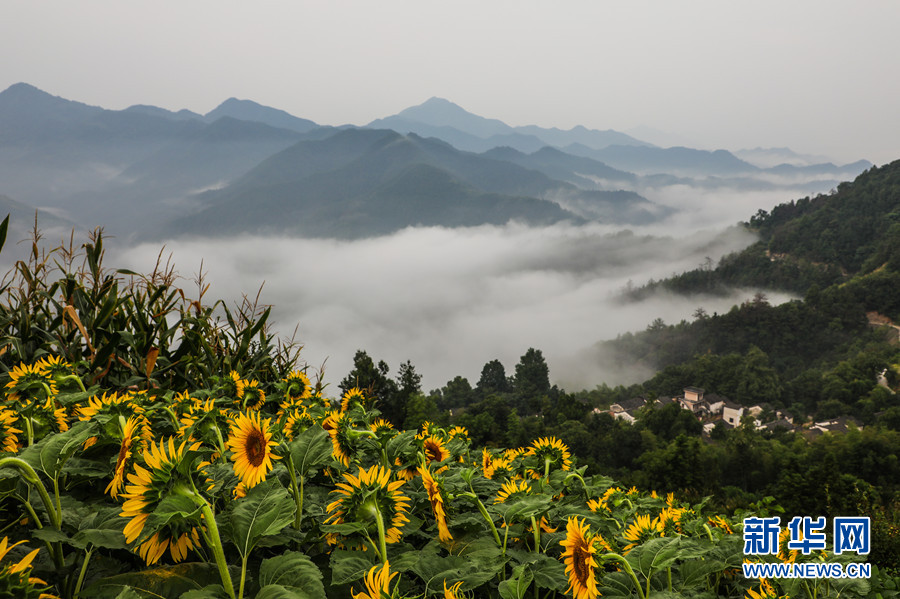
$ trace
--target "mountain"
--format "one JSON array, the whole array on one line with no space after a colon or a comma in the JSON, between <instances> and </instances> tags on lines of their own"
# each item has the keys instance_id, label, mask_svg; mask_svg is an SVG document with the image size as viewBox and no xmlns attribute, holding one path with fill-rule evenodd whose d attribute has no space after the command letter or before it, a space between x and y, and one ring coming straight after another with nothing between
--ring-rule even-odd
<instances>
[{"instance_id":1,"label":"mountain","mask_svg":"<svg viewBox=\"0 0 900 599\"><path fill-rule=\"evenodd\" d=\"M258 122L274 127L304 133L316 128L318 125L312 121L294 116L282 110L265 106L249 100L240 100L232 97L227 100L205 115L206 121L211 122L223 117L229 117L239 120Z\"/></svg>"},{"instance_id":2,"label":"mountain","mask_svg":"<svg viewBox=\"0 0 900 599\"><path fill-rule=\"evenodd\" d=\"M395 115L373 121L366 126L370 128L388 128L403 133L414 133L426 137L438 137L462 150L478 152L483 152L499 146L508 146L524 152L532 152L546 145L559 146L574 144L583 144L593 148L602 148L613 144L626 145L648 145L639 140L612 130L603 131L593 130L580 126L567 130L534 126L512 127L497 119L489 119L476 115L445 99L433 97L422 104L408 108Z\"/></svg>"},{"instance_id":3,"label":"mountain","mask_svg":"<svg viewBox=\"0 0 900 599\"><path fill-rule=\"evenodd\" d=\"M634 185L638 179L634 174L612 168L601 162L586 157L573 155L545 145L540 149L529 154L524 153L510 147L498 147L481 154L486 157L511 162L527 168L537 170L552 178L568 182L586 189L598 188L598 179L604 182L610 182L620 185Z\"/></svg>"},{"instance_id":4,"label":"mountain","mask_svg":"<svg viewBox=\"0 0 900 599\"><path fill-rule=\"evenodd\" d=\"M229 234L241 231L314 236L356 237L378 235L415 225L465 226L480 224L502 224L513 219L532 224L547 224L564 220L579 222L602 215L610 222L646 222L657 218L657 207L636 194L610 194L586 191L515 164L460 151L440 140L396 133L390 130L348 129L323 140L302 141L268 159L224 189L203 194L204 210L165 225L165 232L187 234ZM565 209L562 204L572 205L576 210Z\"/></svg>"},{"instance_id":5,"label":"mountain","mask_svg":"<svg viewBox=\"0 0 900 599\"><path fill-rule=\"evenodd\" d=\"M615 168L641 174L663 173L686 176L715 176L757 173L760 169L739 159L726 150L707 151L681 147L663 148L629 145L616 145L598 149L589 147L583 144L573 144L562 148L565 152L594 159Z\"/></svg>"}]
</instances>

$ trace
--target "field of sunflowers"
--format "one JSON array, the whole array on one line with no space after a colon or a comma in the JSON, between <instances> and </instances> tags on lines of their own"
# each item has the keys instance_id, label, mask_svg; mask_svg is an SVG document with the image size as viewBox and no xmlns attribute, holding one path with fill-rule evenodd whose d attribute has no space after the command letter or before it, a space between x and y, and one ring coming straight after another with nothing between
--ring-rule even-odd
<instances>
[{"instance_id":1,"label":"field of sunflowers","mask_svg":"<svg viewBox=\"0 0 900 599\"><path fill-rule=\"evenodd\" d=\"M42 253L36 234L30 257L17 263L0 285L0 390L0 537L0 597L130 598L139 597L235 598L532 597L784 597L892 596L891 581L871 580L757 580L743 578L742 518L775 514L780 509L769 500L744 513L722 516L668 494L619 487L613 480L586 472L559 439L538 438L525 448L473 447L464 428L444 429L425 422L416 430L399 430L383 419L363 388L332 396L319 373L302 367L299 345L272 337L266 325L270 310L249 299L237 308L203 301L209 285L198 275L193 299L172 267L162 260L149 275L104 268L102 234L76 249L73 244ZM862 556L781 551L761 561L863 561ZM0 249L6 233L6 220L0 228Z\"/></svg>"}]
</instances>

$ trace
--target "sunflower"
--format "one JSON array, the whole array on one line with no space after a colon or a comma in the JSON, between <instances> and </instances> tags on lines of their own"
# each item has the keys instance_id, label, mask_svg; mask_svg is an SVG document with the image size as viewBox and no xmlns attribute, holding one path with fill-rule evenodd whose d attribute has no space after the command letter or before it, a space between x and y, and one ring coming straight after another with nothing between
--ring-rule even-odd
<instances>
[{"instance_id":1,"label":"sunflower","mask_svg":"<svg viewBox=\"0 0 900 599\"><path fill-rule=\"evenodd\" d=\"M778 597L777 593L772 585L765 579L760 579L761 584L758 592L751 589L747 590L746 599L777 599Z\"/></svg>"},{"instance_id":2,"label":"sunflower","mask_svg":"<svg viewBox=\"0 0 900 599\"><path fill-rule=\"evenodd\" d=\"M345 482L337 483L333 493L337 498L327 506L326 511L330 514L324 521L328 524L339 524L351 521L361 522L370 525L370 530L374 532L375 511L381 514L385 530L386 543L397 543L402 535L400 528L409 521L406 513L410 499L399 490L407 482L402 480L390 481L391 471L380 466L374 466L367 470L360 469L357 476L346 473L342 475ZM330 537L329 542L333 544L336 538Z\"/></svg>"},{"instance_id":3,"label":"sunflower","mask_svg":"<svg viewBox=\"0 0 900 599\"><path fill-rule=\"evenodd\" d=\"M377 435L380 439L383 436L393 436L396 432L393 426L389 421L380 418L371 423L369 429Z\"/></svg>"},{"instance_id":4,"label":"sunflower","mask_svg":"<svg viewBox=\"0 0 900 599\"><path fill-rule=\"evenodd\" d=\"M272 434L269 428L270 418L262 421L259 412L251 415L238 414L231 427L230 434L227 444L232 453L231 458L234 462L234 471L248 489L252 488L265 480L267 472L273 468L272 460L281 458L273 453L271 448L277 444L271 440Z\"/></svg>"},{"instance_id":5,"label":"sunflower","mask_svg":"<svg viewBox=\"0 0 900 599\"><path fill-rule=\"evenodd\" d=\"M484 476L489 479L502 479L509 478L512 474L513 470L510 461L502 457L498 457L493 459L484 471Z\"/></svg>"},{"instance_id":6,"label":"sunflower","mask_svg":"<svg viewBox=\"0 0 900 599\"><path fill-rule=\"evenodd\" d=\"M110 493L111 498L116 499L119 493L124 488L126 468L131 465L138 452L143 450L146 444L143 438L150 430L149 422L142 416L127 418L123 430L123 435L112 480L103 492Z\"/></svg>"},{"instance_id":7,"label":"sunflower","mask_svg":"<svg viewBox=\"0 0 900 599\"><path fill-rule=\"evenodd\" d=\"M543 470L531 469L531 475L535 478L539 478L549 472L552 467L566 471L570 470L572 462L568 447L555 437L546 437L534 441L525 454L527 456L536 456Z\"/></svg>"},{"instance_id":8,"label":"sunflower","mask_svg":"<svg viewBox=\"0 0 900 599\"><path fill-rule=\"evenodd\" d=\"M661 511L657 519L657 527L661 536L673 536L683 533L681 520L688 511L682 508L670 508L666 507Z\"/></svg>"},{"instance_id":9,"label":"sunflower","mask_svg":"<svg viewBox=\"0 0 900 599\"><path fill-rule=\"evenodd\" d=\"M69 363L58 356L45 356L34 365L52 379L59 385L63 385L74 382L77 377L75 370Z\"/></svg>"},{"instance_id":10,"label":"sunflower","mask_svg":"<svg viewBox=\"0 0 900 599\"><path fill-rule=\"evenodd\" d=\"M349 467L350 458L355 452L355 448L349 433L352 427L352 422L348 414L342 411L333 411L325 419L322 423L323 428L328 432L332 442L333 452L333 457L345 467Z\"/></svg>"},{"instance_id":11,"label":"sunflower","mask_svg":"<svg viewBox=\"0 0 900 599\"><path fill-rule=\"evenodd\" d=\"M596 551L595 545L599 535L590 535L589 527L583 519L579 524L577 517L569 517L567 524L566 538L560 543L565 549L561 556L566 566L565 571L569 579L569 586L566 592L571 591L575 599L596 599L600 594L597 587L595 572L598 565L595 559Z\"/></svg>"},{"instance_id":12,"label":"sunflower","mask_svg":"<svg viewBox=\"0 0 900 599\"><path fill-rule=\"evenodd\" d=\"M55 381L37 365L28 365L23 362L9 371L10 380L4 387L10 391L6 398L6 404L15 402L20 410L29 408L33 405L41 404L57 395L58 391Z\"/></svg>"},{"instance_id":13,"label":"sunflower","mask_svg":"<svg viewBox=\"0 0 900 599\"><path fill-rule=\"evenodd\" d=\"M708 518L709 525L710 524L725 531L728 534L734 534L732 529L728 522L720 515Z\"/></svg>"},{"instance_id":14,"label":"sunflower","mask_svg":"<svg viewBox=\"0 0 900 599\"><path fill-rule=\"evenodd\" d=\"M530 492L530 488L528 484L521 480L508 480L503 483L500 491L494 501L494 503L503 503L512 496L517 493L526 494Z\"/></svg>"},{"instance_id":15,"label":"sunflower","mask_svg":"<svg viewBox=\"0 0 900 599\"><path fill-rule=\"evenodd\" d=\"M111 393L104 393L99 396L95 395L89 398L86 405L78 407L76 411L78 417L80 421L89 421L99 413L132 415L134 413L143 413L143 408L138 405L133 405L131 395L126 393L120 394L113 392Z\"/></svg>"},{"instance_id":16,"label":"sunflower","mask_svg":"<svg viewBox=\"0 0 900 599\"><path fill-rule=\"evenodd\" d=\"M176 447L174 438L169 437L168 442L161 440L158 445L152 444L141 453L147 468L135 463L134 472L127 475L129 482L121 496L126 499L120 516L131 519L124 529L126 543L132 543L141 537L148 518L161 501L169 495L179 475L176 469L185 456L188 441L183 441ZM175 517L141 543L137 550L148 565L156 563L168 548L174 561L182 561L190 550L199 545L199 533L193 522L181 517ZM199 449L200 443L194 443L187 449L194 450Z\"/></svg>"},{"instance_id":17,"label":"sunflower","mask_svg":"<svg viewBox=\"0 0 900 599\"><path fill-rule=\"evenodd\" d=\"M450 453L445 447L442 439L435 435L430 435L422 440L422 448L428 462L441 462L450 457Z\"/></svg>"},{"instance_id":18,"label":"sunflower","mask_svg":"<svg viewBox=\"0 0 900 599\"><path fill-rule=\"evenodd\" d=\"M419 466L418 471L422 478L423 485L427 493L438 528L440 542L445 542L452 541L453 538L448 528L446 514L444 507L444 502L441 491L441 484L433 478L427 466Z\"/></svg>"},{"instance_id":19,"label":"sunflower","mask_svg":"<svg viewBox=\"0 0 900 599\"><path fill-rule=\"evenodd\" d=\"M310 398L312 394L312 387L308 377L301 371L292 371L289 375L282 380L284 390L286 399L295 400L301 400Z\"/></svg>"},{"instance_id":20,"label":"sunflower","mask_svg":"<svg viewBox=\"0 0 900 599\"><path fill-rule=\"evenodd\" d=\"M295 436L301 433L311 426L315 424L315 420L305 408L298 410L294 409L289 412L284 424L284 434L288 441L293 440Z\"/></svg>"},{"instance_id":21,"label":"sunflower","mask_svg":"<svg viewBox=\"0 0 900 599\"><path fill-rule=\"evenodd\" d=\"M9 452L18 452L19 440L17 434L24 432L14 426L17 422L19 417L15 411L7 408L0 408L0 451Z\"/></svg>"},{"instance_id":22,"label":"sunflower","mask_svg":"<svg viewBox=\"0 0 900 599\"><path fill-rule=\"evenodd\" d=\"M27 576L32 562L40 550L34 549L13 565L0 564L0 595L14 597L37 597L51 599L58 599L54 596L42 593L40 589L35 588L35 584L47 587L46 582L38 578ZM5 536L0 542L0 560L4 559L9 552L15 547L26 542L23 540L8 546L8 537Z\"/></svg>"},{"instance_id":23,"label":"sunflower","mask_svg":"<svg viewBox=\"0 0 900 599\"><path fill-rule=\"evenodd\" d=\"M790 528L785 528L779 533L777 558L784 563L794 563L799 555L799 550L788 550L788 543L790 539ZM801 541L802 539L802 533L801 535Z\"/></svg>"},{"instance_id":24,"label":"sunflower","mask_svg":"<svg viewBox=\"0 0 900 599\"><path fill-rule=\"evenodd\" d=\"M340 411L344 412L355 406L365 407L366 401L365 394L358 387L353 387L344 393L341 399Z\"/></svg>"},{"instance_id":25,"label":"sunflower","mask_svg":"<svg viewBox=\"0 0 900 599\"><path fill-rule=\"evenodd\" d=\"M238 400L242 400L244 396L244 388L246 383L236 371L232 370L227 377L224 377L221 387L225 395L235 398Z\"/></svg>"},{"instance_id":26,"label":"sunflower","mask_svg":"<svg viewBox=\"0 0 900 599\"><path fill-rule=\"evenodd\" d=\"M464 441L468 441L470 435L468 430L464 427L459 426L455 426L448 431L449 440L454 440L452 439L458 438Z\"/></svg>"},{"instance_id":27,"label":"sunflower","mask_svg":"<svg viewBox=\"0 0 900 599\"><path fill-rule=\"evenodd\" d=\"M443 584L444 591L444 595L443 599L460 599L460 595L458 594L463 583L462 581L457 582L448 588L447 586L446 579L444 579Z\"/></svg>"},{"instance_id":28,"label":"sunflower","mask_svg":"<svg viewBox=\"0 0 900 599\"><path fill-rule=\"evenodd\" d=\"M658 519L651 520L650 515L636 515L634 521L628 527L623 535L625 539L632 542L623 548L623 552L627 553L634 547L645 542L651 538L658 536Z\"/></svg>"},{"instance_id":29,"label":"sunflower","mask_svg":"<svg viewBox=\"0 0 900 599\"><path fill-rule=\"evenodd\" d=\"M389 588L392 579L397 576L399 572L390 573L389 561L385 561L384 564L373 566L368 572L365 579L366 591L359 593L352 593L353 599L381 599L383 593L390 597L391 595Z\"/></svg>"},{"instance_id":30,"label":"sunflower","mask_svg":"<svg viewBox=\"0 0 900 599\"><path fill-rule=\"evenodd\" d=\"M64 432L69 430L69 426L65 407L58 405L53 398L48 398L42 403L36 403L31 414L32 420L41 425L47 426L49 430L55 432Z\"/></svg>"},{"instance_id":31,"label":"sunflower","mask_svg":"<svg viewBox=\"0 0 900 599\"><path fill-rule=\"evenodd\" d=\"M264 391L259 388L259 382L254 379L249 381L242 381L243 385L243 395L241 404L245 409L254 410L258 410L265 404L266 395Z\"/></svg>"}]
</instances>

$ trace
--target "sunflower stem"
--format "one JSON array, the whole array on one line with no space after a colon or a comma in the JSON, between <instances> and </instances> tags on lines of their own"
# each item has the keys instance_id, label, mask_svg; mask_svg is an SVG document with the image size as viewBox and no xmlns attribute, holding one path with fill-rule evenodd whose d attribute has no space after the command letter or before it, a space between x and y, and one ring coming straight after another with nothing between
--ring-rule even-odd
<instances>
[{"instance_id":1,"label":"sunflower stem","mask_svg":"<svg viewBox=\"0 0 900 599\"><path fill-rule=\"evenodd\" d=\"M468 493L460 494L475 501L480 513L490 527L498 547L503 548L505 554L505 543L501 542L499 535L493 520L488 513L484 505L475 493L470 481L469 485L472 493Z\"/></svg>"},{"instance_id":2,"label":"sunflower stem","mask_svg":"<svg viewBox=\"0 0 900 599\"><path fill-rule=\"evenodd\" d=\"M248 563L249 554L242 556L241 575L238 594L238 599L242 599L244 591L246 577L247 561Z\"/></svg>"},{"instance_id":3,"label":"sunflower stem","mask_svg":"<svg viewBox=\"0 0 900 599\"><path fill-rule=\"evenodd\" d=\"M628 561L621 555L614 553L608 553L603 556L603 559L609 559L617 561L622 564L626 572L632 580L636 588L641 599L646 599L647 595L644 591L634 571ZM649 585L649 578L648 580L648 587Z\"/></svg>"},{"instance_id":4,"label":"sunflower stem","mask_svg":"<svg viewBox=\"0 0 900 599\"><path fill-rule=\"evenodd\" d=\"M60 383L64 381L74 380L80 388L82 392L86 392L86 389L79 376L72 374L74 375L69 375L61 378Z\"/></svg>"},{"instance_id":5,"label":"sunflower stem","mask_svg":"<svg viewBox=\"0 0 900 599\"><path fill-rule=\"evenodd\" d=\"M235 595L233 583L229 573L220 536L213 511L208 501L192 490L182 489L179 493L188 497L200 508L206 528L200 527L204 537L213 553L223 586L231 599L238 599ZM243 587L246 564L246 559L242 567L241 588Z\"/></svg>"},{"instance_id":6,"label":"sunflower stem","mask_svg":"<svg viewBox=\"0 0 900 599\"><path fill-rule=\"evenodd\" d=\"M540 553L540 531L538 523L535 516L531 515L531 521L533 530L534 544L534 553Z\"/></svg>"},{"instance_id":7,"label":"sunflower stem","mask_svg":"<svg viewBox=\"0 0 900 599\"><path fill-rule=\"evenodd\" d=\"M32 421L30 416L25 416L24 420L26 429L27 437L27 447L30 447L33 443L34 434Z\"/></svg>"},{"instance_id":8,"label":"sunflower stem","mask_svg":"<svg viewBox=\"0 0 900 599\"><path fill-rule=\"evenodd\" d=\"M299 531L301 523L303 503L303 496L301 488L299 487L296 473L292 457L290 453L287 454L287 466L290 477L292 493L293 493L296 506L296 510L294 520L294 528ZM302 475L301 477L301 486L302 484Z\"/></svg>"},{"instance_id":9,"label":"sunflower stem","mask_svg":"<svg viewBox=\"0 0 900 599\"><path fill-rule=\"evenodd\" d=\"M667 566L667 574L668 590L670 593L673 591L672 582L672 569L670 565L668 568Z\"/></svg>"},{"instance_id":10,"label":"sunflower stem","mask_svg":"<svg viewBox=\"0 0 900 599\"><path fill-rule=\"evenodd\" d=\"M81 590L84 580L89 562L91 557L94 550L92 547L91 549L87 551L84 559L80 573L75 586L73 596L76 597L78 596Z\"/></svg>"},{"instance_id":11,"label":"sunflower stem","mask_svg":"<svg viewBox=\"0 0 900 599\"><path fill-rule=\"evenodd\" d=\"M376 522L379 538L379 548L381 555L383 564L387 564L388 560L387 556L386 537L383 517L378 506L374 502L369 505L369 510Z\"/></svg>"},{"instance_id":12,"label":"sunflower stem","mask_svg":"<svg viewBox=\"0 0 900 599\"><path fill-rule=\"evenodd\" d=\"M572 477L578 479L581 483L584 494L586 500L590 500L590 495L586 484L582 476L576 472L572 472L565 478L564 484L568 482Z\"/></svg>"},{"instance_id":13,"label":"sunflower stem","mask_svg":"<svg viewBox=\"0 0 900 599\"><path fill-rule=\"evenodd\" d=\"M549 457L548 456L545 460L544 477L545 479L549 479L549 473L550 469L551 461Z\"/></svg>"}]
</instances>

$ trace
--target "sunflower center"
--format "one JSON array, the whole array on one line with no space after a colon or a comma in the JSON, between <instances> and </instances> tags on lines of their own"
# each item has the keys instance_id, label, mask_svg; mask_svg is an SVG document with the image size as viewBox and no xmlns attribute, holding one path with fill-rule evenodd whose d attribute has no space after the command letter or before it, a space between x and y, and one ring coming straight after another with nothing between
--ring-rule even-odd
<instances>
[{"instance_id":1,"label":"sunflower center","mask_svg":"<svg viewBox=\"0 0 900 599\"><path fill-rule=\"evenodd\" d=\"M590 566L587 564L590 559L590 553L582 546L574 547L573 554L573 569L576 579L584 586L586 586L590 573Z\"/></svg>"},{"instance_id":2,"label":"sunflower center","mask_svg":"<svg viewBox=\"0 0 900 599\"><path fill-rule=\"evenodd\" d=\"M246 445L246 452L249 463L257 468L264 462L266 446L265 439L261 431L254 430L247 436Z\"/></svg>"}]
</instances>

